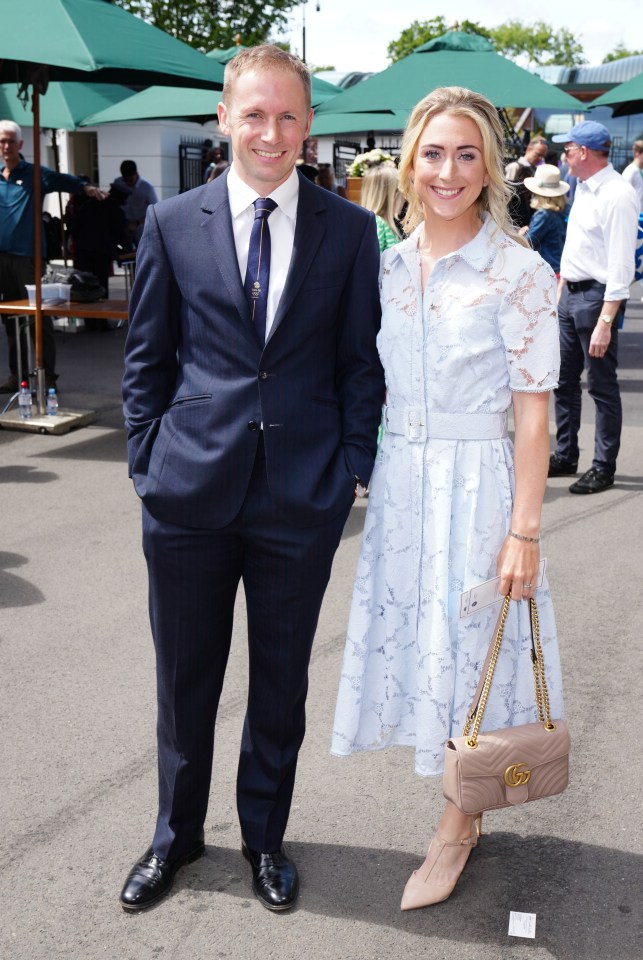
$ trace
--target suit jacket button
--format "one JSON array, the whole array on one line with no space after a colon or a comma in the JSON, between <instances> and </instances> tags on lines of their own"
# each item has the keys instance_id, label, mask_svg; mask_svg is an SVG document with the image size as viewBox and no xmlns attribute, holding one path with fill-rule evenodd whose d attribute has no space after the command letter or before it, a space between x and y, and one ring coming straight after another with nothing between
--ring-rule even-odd
<instances>
[{"instance_id":1,"label":"suit jacket button","mask_svg":"<svg viewBox=\"0 0 643 960\"><path fill-rule=\"evenodd\" d=\"M268 375L266 371L260 371L259 374L259 378L263 380L266 380L268 377Z\"/></svg>"},{"instance_id":2,"label":"suit jacket button","mask_svg":"<svg viewBox=\"0 0 643 960\"><path fill-rule=\"evenodd\" d=\"M247 426L250 431L255 431L259 429L259 424L255 421L253 420L249 422Z\"/></svg>"}]
</instances>

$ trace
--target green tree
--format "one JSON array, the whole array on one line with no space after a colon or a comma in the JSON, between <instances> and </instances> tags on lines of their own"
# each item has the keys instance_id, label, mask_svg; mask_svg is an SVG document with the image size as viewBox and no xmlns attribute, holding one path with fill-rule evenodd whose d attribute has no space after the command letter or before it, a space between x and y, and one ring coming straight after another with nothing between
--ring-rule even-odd
<instances>
[{"instance_id":1,"label":"green tree","mask_svg":"<svg viewBox=\"0 0 643 960\"><path fill-rule=\"evenodd\" d=\"M551 65L574 66L586 63L582 46L568 29L564 27L557 31L549 24L543 21L527 24L519 20L510 20L489 32L495 45L497 52L510 59L520 62L529 67Z\"/></svg>"},{"instance_id":2,"label":"green tree","mask_svg":"<svg viewBox=\"0 0 643 960\"><path fill-rule=\"evenodd\" d=\"M622 59L627 57L639 55L643 54L643 50L630 50L626 48L622 42L619 42L614 49L605 56L602 62L606 63Z\"/></svg>"},{"instance_id":3,"label":"green tree","mask_svg":"<svg viewBox=\"0 0 643 960\"><path fill-rule=\"evenodd\" d=\"M110 0L118 5L203 52L213 48L225 49L234 45L238 34L243 45L250 46L266 41L269 36L284 32L291 9L297 5L297 0L273 0L267 4L259 0Z\"/></svg>"},{"instance_id":4,"label":"green tree","mask_svg":"<svg viewBox=\"0 0 643 960\"><path fill-rule=\"evenodd\" d=\"M387 49L387 55L393 63L411 54L413 50L427 42L446 33L451 28L443 16L439 15L425 21L413 21L400 35L398 39L390 42ZM462 32L478 34L489 38L490 32L475 22L465 20L456 27Z\"/></svg>"}]
</instances>

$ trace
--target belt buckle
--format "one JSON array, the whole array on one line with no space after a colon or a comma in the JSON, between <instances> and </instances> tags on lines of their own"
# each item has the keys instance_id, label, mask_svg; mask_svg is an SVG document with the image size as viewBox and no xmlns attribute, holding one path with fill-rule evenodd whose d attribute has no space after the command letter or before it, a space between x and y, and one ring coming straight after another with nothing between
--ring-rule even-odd
<instances>
[{"instance_id":1,"label":"belt buckle","mask_svg":"<svg viewBox=\"0 0 643 960\"><path fill-rule=\"evenodd\" d=\"M412 442L422 442L426 440L426 432L425 411L419 407L406 407L404 419L405 437Z\"/></svg>"}]
</instances>

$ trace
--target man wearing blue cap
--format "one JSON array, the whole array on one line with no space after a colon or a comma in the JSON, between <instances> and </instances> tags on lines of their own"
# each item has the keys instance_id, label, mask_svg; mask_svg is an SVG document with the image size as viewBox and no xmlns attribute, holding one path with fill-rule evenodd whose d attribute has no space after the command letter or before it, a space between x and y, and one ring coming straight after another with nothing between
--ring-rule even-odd
<instances>
[{"instance_id":1,"label":"man wearing blue cap","mask_svg":"<svg viewBox=\"0 0 643 960\"><path fill-rule=\"evenodd\" d=\"M634 191L608 162L611 140L607 127L593 121L584 121L575 125L569 133L552 137L555 142L565 142L564 153L571 174L579 178L561 261L561 279L559 287L559 313L561 356L559 387L554 391L557 428L557 449L550 457L549 476L576 476L579 456L578 433L580 427L582 394L581 375L586 366L588 391L596 406L594 455L591 467L568 489L575 494L594 494L613 485L622 425L622 410L617 374L618 326L634 275L634 254L638 223L638 201Z\"/></svg>"}]
</instances>

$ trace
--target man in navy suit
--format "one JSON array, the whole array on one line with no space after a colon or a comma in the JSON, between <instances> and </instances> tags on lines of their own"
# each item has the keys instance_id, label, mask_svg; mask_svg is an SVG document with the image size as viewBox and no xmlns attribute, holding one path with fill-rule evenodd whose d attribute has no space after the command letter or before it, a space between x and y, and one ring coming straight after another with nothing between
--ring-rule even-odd
<instances>
[{"instance_id":1,"label":"man in navy suit","mask_svg":"<svg viewBox=\"0 0 643 960\"><path fill-rule=\"evenodd\" d=\"M375 344L380 318L378 283L379 254L373 215L298 176L294 166L311 126L310 75L302 61L269 44L240 52L228 65L218 123L232 143L233 167L215 181L149 208L138 257L126 351L124 401L129 440L129 470L143 505L143 543L148 566L150 613L157 663L159 808L153 843L131 870L121 894L121 906L132 911L151 906L170 890L177 869L204 853L204 826L210 786L215 720L231 639L234 600L241 579L246 594L249 655L249 692L237 779L237 801L244 855L251 865L254 894L270 910L291 908L298 893L297 869L283 847L299 750L304 737L308 663L321 603L340 536L356 492L369 485L385 383ZM267 267L265 238L257 248L255 226L265 213L270 231L269 280L247 284L256 252ZM264 297L265 316L257 323L255 298Z\"/></svg>"}]
</instances>

